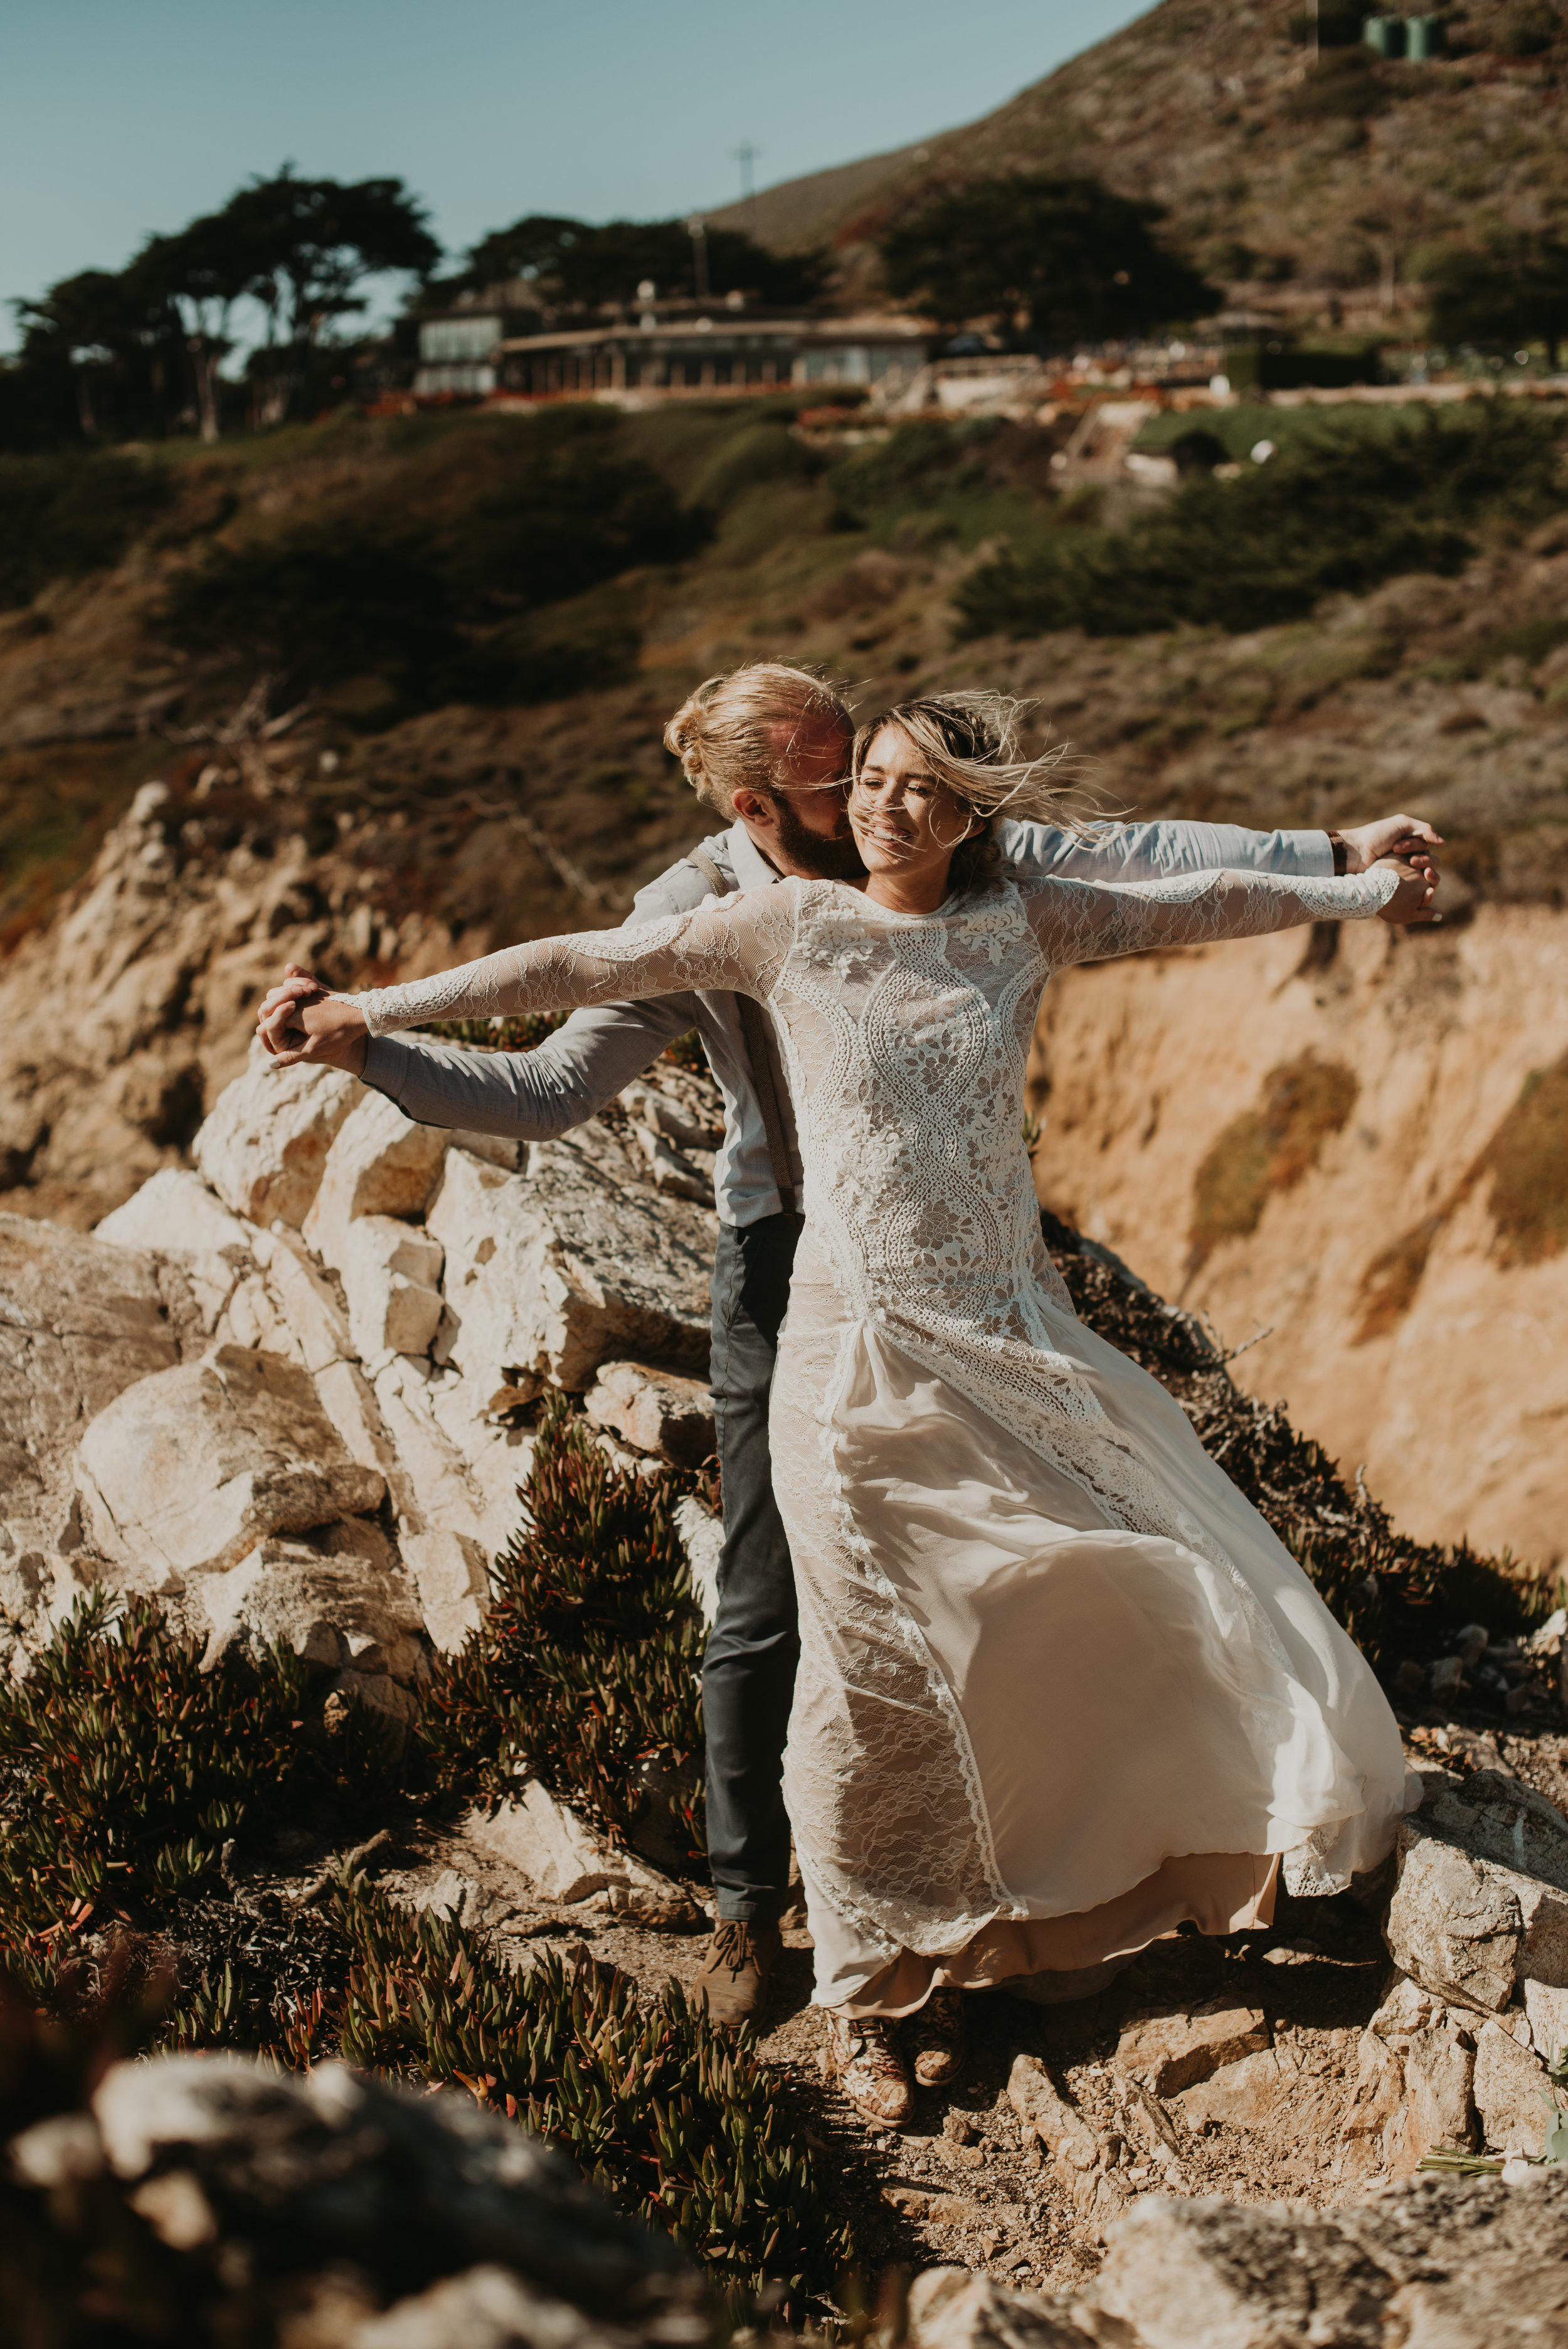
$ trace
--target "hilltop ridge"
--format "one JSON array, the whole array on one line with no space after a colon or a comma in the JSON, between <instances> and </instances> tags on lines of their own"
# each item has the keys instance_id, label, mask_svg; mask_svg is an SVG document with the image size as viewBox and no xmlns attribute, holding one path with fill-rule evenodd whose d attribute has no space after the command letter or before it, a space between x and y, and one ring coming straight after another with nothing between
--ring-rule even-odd
<instances>
[{"instance_id":1,"label":"hilltop ridge","mask_svg":"<svg viewBox=\"0 0 1568 2349\"><path fill-rule=\"evenodd\" d=\"M1449 21L1449 53L1429 63L1382 62L1362 48L1327 48L1315 63L1295 36L1301 0L1255 0L1235 8L1215 0L1161 0L1161 5L982 117L923 143L782 183L709 216L784 251L825 243L834 251L845 295L859 298L876 283L875 241L934 189L1006 171L1089 172L1119 192L1167 206L1172 237L1230 284L1252 284L1284 310L1366 289L1388 308L1423 246L1463 241L1487 222L1532 225L1568 202L1568 25L1560 18L1534 54L1510 53L1518 10L1506 0L1474 0Z\"/></svg>"}]
</instances>

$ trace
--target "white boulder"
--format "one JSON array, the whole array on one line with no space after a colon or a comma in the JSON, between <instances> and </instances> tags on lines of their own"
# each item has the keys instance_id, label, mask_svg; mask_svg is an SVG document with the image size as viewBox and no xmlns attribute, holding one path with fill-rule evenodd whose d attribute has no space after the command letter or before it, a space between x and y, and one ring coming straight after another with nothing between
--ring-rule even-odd
<instances>
[{"instance_id":1,"label":"white boulder","mask_svg":"<svg viewBox=\"0 0 1568 2349\"><path fill-rule=\"evenodd\" d=\"M8 1516L51 1521L68 1510L70 1457L85 1424L126 1388L178 1362L178 1347L166 1321L155 1264L148 1255L40 1220L0 1215L0 1493Z\"/></svg>"},{"instance_id":2,"label":"white boulder","mask_svg":"<svg viewBox=\"0 0 1568 2349\"><path fill-rule=\"evenodd\" d=\"M674 1512L676 1527L682 1541L692 1587L707 1625L711 1628L717 1618L719 1592L719 1570L724 1540L724 1523L692 1495L682 1495Z\"/></svg>"},{"instance_id":3,"label":"white boulder","mask_svg":"<svg viewBox=\"0 0 1568 2349\"><path fill-rule=\"evenodd\" d=\"M446 1530L401 1535L399 1547L416 1590L426 1630L435 1646L444 1653L455 1653L483 1621L489 1593L485 1549L472 1537Z\"/></svg>"},{"instance_id":4,"label":"white boulder","mask_svg":"<svg viewBox=\"0 0 1568 2349\"><path fill-rule=\"evenodd\" d=\"M264 1228L277 1217L294 1227L303 1224L317 1191L330 1146L361 1092L356 1080L338 1070L298 1066L280 1071L258 1041L253 1043L247 1071L226 1088L196 1135L191 1150L201 1176L229 1208Z\"/></svg>"},{"instance_id":5,"label":"white boulder","mask_svg":"<svg viewBox=\"0 0 1568 2349\"><path fill-rule=\"evenodd\" d=\"M1515 2151L1535 2156L1542 2152L1553 2100L1542 2065L1532 2050L1525 2017L1504 2015L1482 2023L1476 2037L1473 2074L1473 2099L1488 2148L1494 2152Z\"/></svg>"},{"instance_id":6,"label":"white boulder","mask_svg":"<svg viewBox=\"0 0 1568 2349\"><path fill-rule=\"evenodd\" d=\"M1397 1964L1437 1998L1485 2014L1522 2008L1537 2054L1553 2060L1568 2039L1568 1824L1544 1796L1498 1772L1480 1771L1460 1782L1442 1772L1425 1775L1423 1803L1400 1828L1397 1882L1385 1934Z\"/></svg>"},{"instance_id":7,"label":"white boulder","mask_svg":"<svg viewBox=\"0 0 1568 2349\"><path fill-rule=\"evenodd\" d=\"M516 1176L459 1151L451 1152L427 1221L447 1250L446 1298L449 1315L436 1350L487 1396L530 1375L580 1392L607 1358L655 1359L695 1373L706 1370L709 1336L713 1218L692 1205L661 1198L638 1178L635 1164L597 1120L531 1151L528 1174Z\"/></svg>"},{"instance_id":8,"label":"white boulder","mask_svg":"<svg viewBox=\"0 0 1568 2349\"><path fill-rule=\"evenodd\" d=\"M325 1556L300 1543L269 1537L227 1572L203 1577L197 1595L210 1631L202 1669L209 1669L238 1640L283 1647L311 1664L411 1682L421 1673L420 1610L404 1576L382 1570L373 1559L351 1554Z\"/></svg>"},{"instance_id":9,"label":"white boulder","mask_svg":"<svg viewBox=\"0 0 1568 2349\"><path fill-rule=\"evenodd\" d=\"M465 1826L466 1839L491 1862L516 1869L543 1899L569 1904L596 1897L604 1908L630 1922L663 1929L697 1923L701 1913L691 1894L632 1853L611 1846L536 1780L530 1782L518 1799L502 1804L492 1816L475 1810Z\"/></svg>"},{"instance_id":10,"label":"white boulder","mask_svg":"<svg viewBox=\"0 0 1568 2349\"><path fill-rule=\"evenodd\" d=\"M144 1249L164 1255L191 1257L233 1249L248 1257L256 1232L228 1209L199 1174L189 1169L164 1167L152 1175L129 1200L100 1221L93 1236L108 1244Z\"/></svg>"},{"instance_id":11,"label":"white boulder","mask_svg":"<svg viewBox=\"0 0 1568 2349\"><path fill-rule=\"evenodd\" d=\"M190 1574L219 1572L238 1563L266 1536L303 1531L377 1507L386 1490L382 1475L353 1460L323 1410L311 1379L297 1364L225 1344L201 1361L160 1371L125 1390L88 1427L77 1452L77 1481L94 1540L135 1587L175 1591Z\"/></svg>"},{"instance_id":12,"label":"white boulder","mask_svg":"<svg viewBox=\"0 0 1568 2349\"><path fill-rule=\"evenodd\" d=\"M619 1361L602 1363L584 1398L584 1413L593 1424L610 1429L635 1449L659 1456L679 1466L696 1467L716 1450L717 1433L711 1390L701 1381L634 1361Z\"/></svg>"},{"instance_id":13,"label":"white boulder","mask_svg":"<svg viewBox=\"0 0 1568 2349\"><path fill-rule=\"evenodd\" d=\"M988 2275L957 2266L929 2269L913 2281L908 2295L906 2337L911 2349L1085 2349L1085 2337L1063 2305L1054 2307L1042 2294L1004 2287Z\"/></svg>"},{"instance_id":14,"label":"white boulder","mask_svg":"<svg viewBox=\"0 0 1568 2349\"><path fill-rule=\"evenodd\" d=\"M338 1260L354 1350L364 1363L376 1365L387 1354L427 1355L435 1338L443 1309L439 1283L444 1257L440 1242L420 1228L382 1214L369 1214L353 1219L343 1237Z\"/></svg>"},{"instance_id":15,"label":"white boulder","mask_svg":"<svg viewBox=\"0 0 1568 2349\"><path fill-rule=\"evenodd\" d=\"M1343 2120L1334 2174L1343 2178L1410 2176L1429 2151L1440 2147L1464 2149L1473 2145L1474 2015L1452 2009L1407 1977L1398 1976L1358 2042L1357 2075Z\"/></svg>"},{"instance_id":16,"label":"white boulder","mask_svg":"<svg viewBox=\"0 0 1568 2349\"><path fill-rule=\"evenodd\" d=\"M303 1233L309 1247L335 1269L343 1269L350 1228L356 1219L369 1216L406 1218L423 1216L449 1146L446 1132L411 1123L390 1100L377 1092L366 1092L343 1122L334 1139Z\"/></svg>"}]
</instances>

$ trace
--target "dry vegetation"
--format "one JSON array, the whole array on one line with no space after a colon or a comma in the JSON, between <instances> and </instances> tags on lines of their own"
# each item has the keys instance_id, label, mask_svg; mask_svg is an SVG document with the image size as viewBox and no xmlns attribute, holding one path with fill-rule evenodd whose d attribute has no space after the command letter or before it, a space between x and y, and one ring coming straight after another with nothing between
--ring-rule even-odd
<instances>
[{"instance_id":1,"label":"dry vegetation","mask_svg":"<svg viewBox=\"0 0 1568 2349\"><path fill-rule=\"evenodd\" d=\"M1009 170L1088 173L1121 193L1168 206L1172 239L1204 269L1280 315L1328 323L1334 300L1361 295L1364 322L1410 299L1410 282L1436 248L1470 242L1484 226L1552 218L1568 192L1568 25L1556 6L1522 7L1518 0L1470 0L1446 15L1447 54L1429 63L1380 62L1357 45L1364 9L1323 9L1325 31L1349 43L1311 60L1305 43L1311 15L1297 0L1167 0L978 121L913 149L762 191L744 220L763 241L787 252L830 242L853 293L876 285L875 243L936 189Z\"/></svg>"},{"instance_id":2,"label":"dry vegetation","mask_svg":"<svg viewBox=\"0 0 1568 2349\"><path fill-rule=\"evenodd\" d=\"M122 497L98 540L34 508L29 600L0 617L0 920L10 945L45 919L139 783L158 773L191 808L181 854L197 857L294 837L348 856L378 906L439 921L462 941L612 918L698 826L658 732L670 708L700 675L758 652L825 662L868 700L981 678L1039 696L1045 715L1090 755L1109 805L1274 823L1344 822L1411 797L1449 834L1455 904L1475 894L1557 899L1563 872L1563 755L1568 744L1568 525L1556 513L1553 410L1528 437L1526 474L1454 503L1444 521L1443 577L1408 569L1421 549L1389 554L1396 574L1267 629L1160 625L1146 636L954 636L996 607L996 562L1126 567L1156 525L1180 555L1184 506L1119 533L1050 489L1051 428L917 425L850 450L833 433L791 431L789 402L640 414L324 422L210 456L178 448L115 461L154 477L156 521L135 536ZM577 529L594 502L593 580L517 567L516 548L534 533ZM1222 564L1233 521L1253 544L1252 482L1206 492L1203 554ZM265 717L304 711L251 758L227 722L263 671L271 678ZM1332 523L1338 493L1333 449L1303 445L1299 493ZM1280 432L1274 410L1227 415L1226 433ZM338 975L370 969L381 916ZM377 574L376 626L355 605L367 567ZM320 533L344 533L344 564L318 564ZM1355 459L1358 500L1376 493L1376 470Z\"/></svg>"}]
</instances>

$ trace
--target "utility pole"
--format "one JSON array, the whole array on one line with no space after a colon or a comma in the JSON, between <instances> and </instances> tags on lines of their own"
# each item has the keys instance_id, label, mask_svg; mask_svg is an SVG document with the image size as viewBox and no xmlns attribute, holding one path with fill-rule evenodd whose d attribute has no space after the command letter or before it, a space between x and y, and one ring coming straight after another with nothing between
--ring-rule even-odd
<instances>
[{"instance_id":1,"label":"utility pole","mask_svg":"<svg viewBox=\"0 0 1568 2349\"><path fill-rule=\"evenodd\" d=\"M748 207L748 216L755 217L755 194L753 165L760 150L748 139L731 152L733 159L738 161L740 171L742 202Z\"/></svg>"},{"instance_id":2,"label":"utility pole","mask_svg":"<svg viewBox=\"0 0 1568 2349\"><path fill-rule=\"evenodd\" d=\"M709 299L709 284L706 222L701 216L694 215L686 222L693 246L696 298L699 303Z\"/></svg>"}]
</instances>

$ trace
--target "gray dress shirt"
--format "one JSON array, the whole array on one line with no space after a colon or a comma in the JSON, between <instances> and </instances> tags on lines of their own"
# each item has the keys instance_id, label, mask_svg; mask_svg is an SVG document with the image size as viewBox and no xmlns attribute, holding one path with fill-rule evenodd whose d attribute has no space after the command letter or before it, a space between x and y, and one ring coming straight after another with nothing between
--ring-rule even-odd
<instances>
[{"instance_id":1,"label":"gray dress shirt","mask_svg":"<svg viewBox=\"0 0 1568 2349\"><path fill-rule=\"evenodd\" d=\"M726 993L683 994L578 1009L544 1044L528 1052L475 1053L407 1034L373 1038L368 1044L364 1081L393 1101L412 1122L536 1141L547 1140L587 1120L645 1071L673 1040L696 1028L724 1099L725 1133L715 1168L716 1205L720 1220L741 1227L779 1212L780 1206L735 996ZM1049 826L1003 822L997 827L998 846L1021 878L1050 874L1114 883L1150 880L1188 871L1247 870L1326 877L1333 873L1333 851L1326 832L1285 831L1260 833L1232 826L1168 821L1109 826L1088 839ZM636 895L627 928L695 908L714 894L696 865L684 857ZM744 891L770 885L781 877L739 823L702 844L729 885ZM775 1084L781 1113L789 1122L789 1091L775 1054ZM789 1155L799 1196L800 1166L791 1126Z\"/></svg>"}]
</instances>

